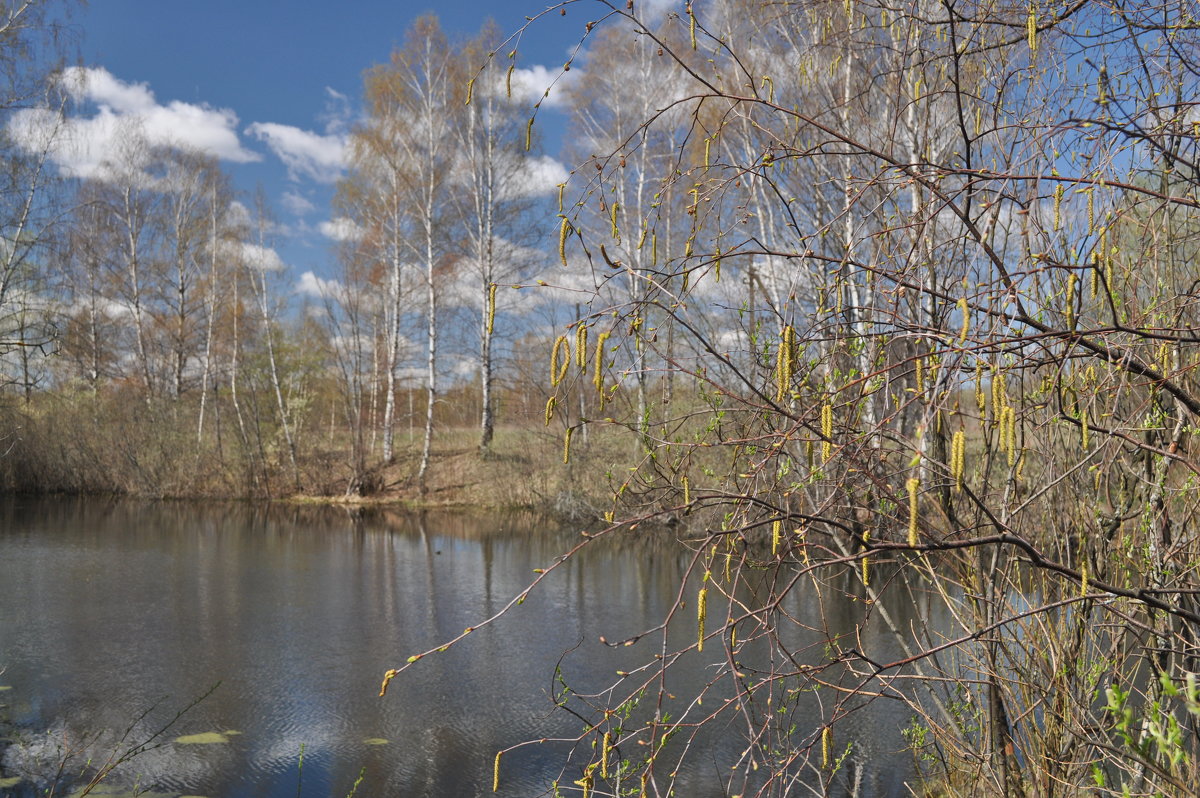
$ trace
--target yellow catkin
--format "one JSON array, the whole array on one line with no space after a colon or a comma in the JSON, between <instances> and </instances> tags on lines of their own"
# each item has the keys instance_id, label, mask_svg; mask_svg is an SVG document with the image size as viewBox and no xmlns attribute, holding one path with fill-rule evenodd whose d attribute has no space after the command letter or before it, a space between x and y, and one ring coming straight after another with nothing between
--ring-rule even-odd
<instances>
[{"instance_id":1,"label":"yellow catkin","mask_svg":"<svg viewBox=\"0 0 1200 798\"><path fill-rule=\"evenodd\" d=\"M965 342L969 333L970 323L969 304L965 296L958 300L958 305L961 317L961 327L959 337L960 344Z\"/></svg>"},{"instance_id":2,"label":"yellow catkin","mask_svg":"<svg viewBox=\"0 0 1200 798\"><path fill-rule=\"evenodd\" d=\"M696 25L696 18L690 3L689 3L686 8L689 18L689 28L691 48L695 51L697 48Z\"/></svg>"},{"instance_id":3,"label":"yellow catkin","mask_svg":"<svg viewBox=\"0 0 1200 798\"><path fill-rule=\"evenodd\" d=\"M547 401L545 408L545 425L548 426L553 417L556 403L556 397L552 396Z\"/></svg>"},{"instance_id":4,"label":"yellow catkin","mask_svg":"<svg viewBox=\"0 0 1200 798\"><path fill-rule=\"evenodd\" d=\"M869 574L869 556L864 556L861 561L861 576L864 586L869 586L870 579Z\"/></svg>"},{"instance_id":5,"label":"yellow catkin","mask_svg":"<svg viewBox=\"0 0 1200 798\"><path fill-rule=\"evenodd\" d=\"M563 202L566 183L560 183L557 187L558 211L559 215L563 213Z\"/></svg>"},{"instance_id":6,"label":"yellow catkin","mask_svg":"<svg viewBox=\"0 0 1200 798\"><path fill-rule=\"evenodd\" d=\"M1081 575L1080 584L1081 582L1081 587L1080 596L1086 596L1089 585L1089 575L1086 561L1082 561L1080 569Z\"/></svg>"},{"instance_id":7,"label":"yellow catkin","mask_svg":"<svg viewBox=\"0 0 1200 798\"><path fill-rule=\"evenodd\" d=\"M782 521L777 520L772 523L772 555L777 556L781 539L782 527Z\"/></svg>"},{"instance_id":8,"label":"yellow catkin","mask_svg":"<svg viewBox=\"0 0 1200 798\"><path fill-rule=\"evenodd\" d=\"M920 396L924 394L925 386L925 371L924 358L918 357L915 362L916 393Z\"/></svg>"},{"instance_id":9,"label":"yellow catkin","mask_svg":"<svg viewBox=\"0 0 1200 798\"><path fill-rule=\"evenodd\" d=\"M566 377L571 358L570 343L565 335L560 335L555 341L552 351L550 363L550 380L552 386L556 386Z\"/></svg>"},{"instance_id":10,"label":"yellow catkin","mask_svg":"<svg viewBox=\"0 0 1200 798\"><path fill-rule=\"evenodd\" d=\"M611 206L610 214L611 226L611 235L613 239L619 241L620 237L618 223L619 203L613 202Z\"/></svg>"},{"instance_id":11,"label":"yellow catkin","mask_svg":"<svg viewBox=\"0 0 1200 798\"><path fill-rule=\"evenodd\" d=\"M982 362L978 362L976 366L975 381L975 394L977 407L981 417L982 418L986 410L986 395L982 386L983 366Z\"/></svg>"},{"instance_id":12,"label":"yellow catkin","mask_svg":"<svg viewBox=\"0 0 1200 798\"><path fill-rule=\"evenodd\" d=\"M685 507L691 504L690 487L689 479L687 475L683 475L681 478L681 482L683 490L683 502Z\"/></svg>"},{"instance_id":13,"label":"yellow catkin","mask_svg":"<svg viewBox=\"0 0 1200 798\"><path fill-rule=\"evenodd\" d=\"M582 321L577 325L576 332L575 353L577 366L581 372L586 371L587 365L588 329L588 325Z\"/></svg>"},{"instance_id":14,"label":"yellow catkin","mask_svg":"<svg viewBox=\"0 0 1200 798\"><path fill-rule=\"evenodd\" d=\"M1022 448L1017 464L1015 475L1017 481L1023 481L1023 476L1024 468L1027 458L1027 454L1024 448Z\"/></svg>"},{"instance_id":15,"label":"yellow catkin","mask_svg":"<svg viewBox=\"0 0 1200 798\"><path fill-rule=\"evenodd\" d=\"M706 168L710 166L710 151L712 139L710 138L705 138L704 165Z\"/></svg>"},{"instance_id":16,"label":"yellow catkin","mask_svg":"<svg viewBox=\"0 0 1200 798\"><path fill-rule=\"evenodd\" d=\"M570 451L572 436L574 431L574 427L568 427L565 433L563 451L563 463L568 465L570 457Z\"/></svg>"},{"instance_id":17,"label":"yellow catkin","mask_svg":"<svg viewBox=\"0 0 1200 798\"><path fill-rule=\"evenodd\" d=\"M916 547L919 543L918 526L919 504L919 495L920 479L916 477L911 477L905 482L909 500L908 543L910 547Z\"/></svg>"},{"instance_id":18,"label":"yellow catkin","mask_svg":"<svg viewBox=\"0 0 1200 798\"><path fill-rule=\"evenodd\" d=\"M500 777L500 764L502 752L497 752L494 761L493 786L493 792L498 792Z\"/></svg>"},{"instance_id":19,"label":"yellow catkin","mask_svg":"<svg viewBox=\"0 0 1200 798\"><path fill-rule=\"evenodd\" d=\"M791 381L794 355L793 350L794 331L790 325L783 328L777 353L776 372L777 387L776 396L777 403L783 401L788 395Z\"/></svg>"},{"instance_id":20,"label":"yellow catkin","mask_svg":"<svg viewBox=\"0 0 1200 798\"><path fill-rule=\"evenodd\" d=\"M532 146L532 129L534 120L532 117L528 120L527 124L525 140L525 151L530 151Z\"/></svg>"},{"instance_id":21,"label":"yellow catkin","mask_svg":"<svg viewBox=\"0 0 1200 798\"><path fill-rule=\"evenodd\" d=\"M1085 451L1089 448L1090 440L1090 430L1087 415L1085 412L1081 412L1081 443L1082 447Z\"/></svg>"},{"instance_id":22,"label":"yellow catkin","mask_svg":"<svg viewBox=\"0 0 1200 798\"><path fill-rule=\"evenodd\" d=\"M1065 190L1063 185L1060 183L1055 187L1053 211L1053 230L1057 231L1061 229L1061 205Z\"/></svg>"},{"instance_id":23,"label":"yellow catkin","mask_svg":"<svg viewBox=\"0 0 1200 798\"><path fill-rule=\"evenodd\" d=\"M467 94L465 104L470 105L472 101L473 97L473 89L475 81L475 78L471 78L467 84Z\"/></svg>"},{"instance_id":24,"label":"yellow catkin","mask_svg":"<svg viewBox=\"0 0 1200 798\"><path fill-rule=\"evenodd\" d=\"M832 732L830 726L825 726L822 732L821 740L822 768L826 769L830 766L832 743Z\"/></svg>"},{"instance_id":25,"label":"yellow catkin","mask_svg":"<svg viewBox=\"0 0 1200 798\"><path fill-rule=\"evenodd\" d=\"M832 407L832 403L824 403L821 409L821 431L823 439L822 442L822 462L826 462L832 457L832 438L833 434Z\"/></svg>"},{"instance_id":26,"label":"yellow catkin","mask_svg":"<svg viewBox=\"0 0 1200 798\"><path fill-rule=\"evenodd\" d=\"M1010 468L1015 466L1017 461L1018 451L1016 443L1016 434L1015 409L1011 406L1005 406L1003 413L1003 420L1001 434L1005 442L1004 449L1007 453L1007 461Z\"/></svg>"},{"instance_id":27,"label":"yellow catkin","mask_svg":"<svg viewBox=\"0 0 1200 798\"><path fill-rule=\"evenodd\" d=\"M1099 272L1101 265L1110 259L1108 243L1108 225L1101 228L1100 235L1098 259L1096 259L1092 277L1092 287L1091 294L1093 299L1098 294Z\"/></svg>"},{"instance_id":28,"label":"yellow catkin","mask_svg":"<svg viewBox=\"0 0 1200 798\"><path fill-rule=\"evenodd\" d=\"M961 492L964 483L965 467L965 431L960 429L955 431L952 439L951 454L951 467L952 475L955 481L956 490Z\"/></svg>"},{"instance_id":29,"label":"yellow catkin","mask_svg":"<svg viewBox=\"0 0 1200 798\"><path fill-rule=\"evenodd\" d=\"M594 364L593 384L602 398L603 396L603 373L605 344L610 334L606 331L599 334L595 351Z\"/></svg>"},{"instance_id":30,"label":"yellow catkin","mask_svg":"<svg viewBox=\"0 0 1200 798\"><path fill-rule=\"evenodd\" d=\"M992 386L992 392L993 414L995 419L999 422L1003 408L1007 407L1006 383L1003 373L998 368L993 371Z\"/></svg>"},{"instance_id":31,"label":"yellow catkin","mask_svg":"<svg viewBox=\"0 0 1200 798\"><path fill-rule=\"evenodd\" d=\"M1031 5L1027 18L1027 35L1028 45L1031 52L1036 52L1037 46L1037 21L1036 8Z\"/></svg>"},{"instance_id":32,"label":"yellow catkin","mask_svg":"<svg viewBox=\"0 0 1200 798\"><path fill-rule=\"evenodd\" d=\"M731 583L732 557L732 550L727 550L725 554L724 563L724 577L726 584Z\"/></svg>"},{"instance_id":33,"label":"yellow catkin","mask_svg":"<svg viewBox=\"0 0 1200 798\"><path fill-rule=\"evenodd\" d=\"M706 616L706 608L707 588L700 588L697 598L697 607L698 641L697 650L702 652L704 643Z\"/></svg>"},{"instance_id":34,"label":"yellow catkin","mask_svg":"<svg viewBox=\"0 0 1200 798\"><path fill-rule=\"evenodd\" d=\"M1087 229L1089 234L1095 231L1094 204L1094 189L1087 189Z\"/></svg>"},{"instance_id":35,"label":"yellow catkin","mask_svg":"<svg viewBox=\"0 0 1200 798\"><path fill-rule=\"evenodd\" d=\"M560 261L564 267L568 265L566 254L566 243L571 227L569 220L564 216L561 220L559 238L559 249Z\"/></svg>"},{"instance_id":36,"label":"yellow catkin","mask_svg":"<svg viewBox=\"0 0 1200 798\"><path fill-rule=\"evenodd\" d=\"M604 780L608 778L608 760L610 752L611 743L610 732L605 732L602 738L601 759L601 776Z\"/></svg>"},{"instance_id":37,"label":"yellow catkin","mask_svg":"<svg viewBox=\"0 0 1200 798\"><path fill-rule=\"evenodd\" d=\"M657 234L652 232L651 235L651 259L652 265L657 265L658 259Z\"/></svg>"},{"instance_id":38,"label":"yellow catkin","mask_svg":"<svg viewBox=\"0 0 1200 798\"><path fill-rule=\"evenodd\" d=\"M515 70L515 64L510 63L510 65L506 73L506 95L510 100L512 96L512 88L511 86L512 76Z\"/></svg>"},{"instance_id":39,"label":"yellow catkin","mask_svg":"<svg viewBox=\"0 0 1200 798\"><path fill-rule=\"evenodd\" d=\"M489 285L488 298L488 311L486 329L487 335L493 334L496 308L497 284L493 282Z\"/></svg>"}]
</instances>

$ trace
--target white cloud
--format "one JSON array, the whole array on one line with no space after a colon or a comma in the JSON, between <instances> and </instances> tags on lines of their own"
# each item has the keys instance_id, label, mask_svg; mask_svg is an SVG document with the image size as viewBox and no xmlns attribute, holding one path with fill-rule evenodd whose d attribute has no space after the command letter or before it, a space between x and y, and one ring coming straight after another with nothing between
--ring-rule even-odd
<instances>
[{"instance_id":1,"label":"white cloud","mask_svg":"<svg viewBox=\"0 0 1200 798\"><path fill-rule=\"evenodd\" d=\"M340 302L345 292L344 287L340 281L332 279L325 279L316 275L311 271L306 271L301 276L295 287L296 294L322 299L332 298Z\"/></svg>"},{"instance_id":2,"label":"white cloud","mask_svg":"<svg viewBox=\"0 0 1200 798\"><path fill-rule=\"evenodd\" d=\"M285 191L282 197L281 202L284 208L294 215L298 216L302 216L315 211L315 205L305 197L293 191Z\"/></svg>"},{"instance_id":3,"label":"white cloud","mask_svg":"<svg viewBox=\"0 0 1200 798\"><path fill-rule=\"evenodd\" d=\"M19 145L30 151L46 151L62 173L75 176L103 178L116 162L127 156L129 139L138 138L150 146L185 146L207 153L223 160L241 163L260 160L260 155L243 147L237 133L238 117L232 110L176 101L161 105L146 84L124 82L101 67L68 67L61 75L62 84L69 94L84 107L95 106L90 113L64 116L57 110L42 106L18 111L9 121L8 132Z\"/></svg>"},{"instance_id":4,"label":"white cloud","mask_svg":"<svg viewBox=\"0 0 1200 798\"><path fill-rule=\"evenodd\" d=\"M288 125L269 123L252 123L245 131L264 142L285 165L292 179L297 180L304 176L323 183L333 183L340 177L345 166L347 142L346 137L338 133L323 135Z\"/></svg>"},{"instance_id":5,"label":"white cloud","mask_svg":"<svg viewBox=\"0 0 1200 798\"><path fill-rule=\"evenodd\" d=\"M513 69L511 77L512 100L527 104L541 103L544 108L559 108L565 105L569 89L578 81L581 73L577 68L569 72L563 72L561 67L551 69L541 65ZM495 91L507 96L506 78L502 77Z\"/></svg>"},{"instance_id":6,"label":"white cloud","mask_svg":"<svg viewBox=\"0 0 1200 798\"><path fill-rule=\"evenodd\" d=\"M559 184L567 182L569 175L567 168L560 162L549 156L524 158L517 172L511 182L504 186L504 199L521 197L544 196L555 193Z\"/></svg>"},{"instance_id":7,"label":"white cloud","mask_svg":"<svg viewBox=\"0 0 1200 798\"><path fill-rule=\"evenodd\" d=\"M339 217L320 223L318 227L322 235L334 241L339 242L357 241L362 237L363 231L353 220L345 217Z\"/></svg>"},{"instance_id":8,"label":"white cloud","mask_svg":"<svg viewBox=\"0 0 1200 798\"><path fill-rule=\"evenodd\" d=\"M244 241L241 245L243 257L247 265L265 272L280 272L286 269L286 265L280 256L273 248L262 246Z\"/></svg>"}]
</instances>

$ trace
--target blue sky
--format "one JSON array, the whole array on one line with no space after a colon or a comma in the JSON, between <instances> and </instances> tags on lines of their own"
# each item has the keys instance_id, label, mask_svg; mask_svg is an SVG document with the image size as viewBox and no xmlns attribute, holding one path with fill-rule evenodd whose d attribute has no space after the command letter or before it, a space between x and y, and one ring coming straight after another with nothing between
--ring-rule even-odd
<instances>
[{"instance_id":1,"label":"blue sky","mask_svg":"<svg viewBox=\"0 0 1200 798\"><path fill-rule=\"evenodd\" d=\"M218 155L240 189L249 193L262 184L282 225L276 247L294 275L310 270L328 274L333 255L320 226L330 218L329 203L337 170L331 154L358 112L363 70L385 59L416 17L433 9L452 38L467 38L490 16L509 32L546 6L545 0L482 2L475 0L443 0L436 5L392 0L357 0L345 3L286 0L96 0L72 18L81 38L81 58L90 86L81 127L86 136L103 139L102 122L131 113ZM574 13L548 15L520 40L521 65L559 67L582 34L586 20L581 10L598 11L596 4L581 4ZM563 121L552 112L541 117L549 152L554 153ZM81 174L88 168L82 161L74 166Z\"/></svg>"}]
</instances>

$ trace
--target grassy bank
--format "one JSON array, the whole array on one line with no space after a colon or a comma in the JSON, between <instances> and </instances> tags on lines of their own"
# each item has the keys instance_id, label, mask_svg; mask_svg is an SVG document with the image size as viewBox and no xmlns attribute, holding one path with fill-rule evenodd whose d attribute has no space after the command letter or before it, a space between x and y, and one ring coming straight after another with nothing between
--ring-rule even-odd
<instances>
[{"instance_id":1,"label":"grassy bank","mask_svg":"<svg viewBox=\"0 0 1200 798\"><path fill-rule=\"evenodd\" d=\"M570 515L599 515L611 505L612 487L605 475L615 464L629 461L634 453L634 436L619 426L595 424L573 435L570 462L563 463L563 427L522 422L498 426L489 452L480 452L478 429L464 425L438 424L424 492L416 481L421 446L420 431L397 430L395 461L385 464L370 439L365 469L356 475L345 431L312 423L298 426L295 470L280 431L266 415L235 425L228 408L209 408L204 430L198 431L197 408L183 402L151 403L116 391L108 396L44 394L28 405L12 404L0 409L0 430L5 430L0 459L0 490L31 493L110 494L157 498L241 498L363 502L398 502L421 506L536 507Z\"/></svg>"}]
</instances>

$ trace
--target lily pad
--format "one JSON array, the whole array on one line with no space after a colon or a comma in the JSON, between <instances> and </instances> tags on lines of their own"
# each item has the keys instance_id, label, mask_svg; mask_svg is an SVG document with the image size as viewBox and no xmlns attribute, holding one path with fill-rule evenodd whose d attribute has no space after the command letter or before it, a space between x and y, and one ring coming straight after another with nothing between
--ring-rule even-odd
<instances>
[{"instance_id":1,"label":"lily pad","mask_svg":"<svg viewBox=\"0 0 1200 798\"><path fill-rule=\"evenodd\" d=\"M197 734L185 735L177 738L173 741L179 744L225 744L230 742L229 738L226 734L218 732L206 732Z\"/></svg>"},{"instance_id":2,"label":"lily pad","mask_svg":"<svg viewBox=\"0 0 1200 798\"><path fill-rule=\"evenodd\" d=\"M363 740L363 743L367 745L377 746L390 744L390 740L384 738L380 738L375 737L371 738L367 738Z\"/></svg>"}]
</instances>

